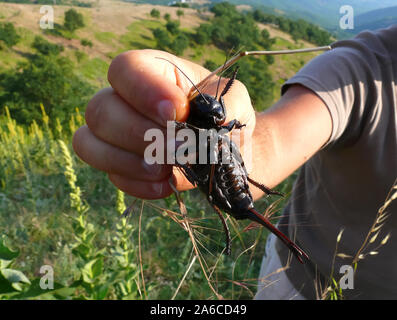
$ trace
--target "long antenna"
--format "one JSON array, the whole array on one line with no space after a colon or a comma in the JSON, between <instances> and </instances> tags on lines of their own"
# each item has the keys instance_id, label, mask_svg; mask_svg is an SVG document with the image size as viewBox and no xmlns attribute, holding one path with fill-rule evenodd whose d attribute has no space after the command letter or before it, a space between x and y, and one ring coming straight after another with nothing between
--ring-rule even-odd
<instances>
[{"instance_id":1,"label":"long antenna","mask_svg":"<svg viewBox=\"0 0 397 320\"><path fill-rule=\"evenodd\" d=\"M227 63L228 56L226 56L225 62L223 66L218 80L217 87L216 91L215 100L217 99L218 93L219 88L221 79L222 78L221 75L223 72L225 68L225 64Z\"/></svg>"},{"instance_id":2,"label":"long antenna","mask_svg":"<svg viewBox=\"0 0 397 320\"><path fill-rule=\"evenodd\" d=\"M210 78L221 71L228 68L235 63L241 58L245 56L256 55L273 55L290 54L310 52L323 51L331 50L332 49L331 45L327 45L329 46L324 46L312 48L297 49L291 50L264 51L243 51L239 53L226 62L225 64L219 67L196 85L200 86L201 83L204 83Z\"/></svg>"},{"instance_id":3,"label":"long antenna","mask_svg":"<svg viewBox=\"0 0 397 320\"><path fill-rule=\"evenodd\" d=\"M188 76L175 64L172 62L164 58L160 57L155 57L158 59L164 60L168 62L178 69L189 81L193 86L199 93L206 103L209 104L208 100L205 97L200 91L198 88Z\"/></svg>"}]
</instances>

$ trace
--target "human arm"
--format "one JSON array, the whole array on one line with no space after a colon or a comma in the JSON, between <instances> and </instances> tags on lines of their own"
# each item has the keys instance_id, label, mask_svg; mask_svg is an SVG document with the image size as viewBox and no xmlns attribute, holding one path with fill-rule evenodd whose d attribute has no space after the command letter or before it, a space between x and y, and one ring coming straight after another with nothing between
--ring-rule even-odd
<instances>
[{"instance_id":1,"label":"human arm","mask_svg":"<svg viewBox=\"0 0 397 320\"><path fill-rule=\"evenodd\" d=\"M324 103L315 93L303 86L296 84L289 87L285 94L270 108L266 111L257 115L255 130L253 136L253 167L251 176L256 180L261 182L272 188L280 183L302 165L326 143L330 136L332 128L332 121L328 110ZM263 194L256 189L254 193L254 198L257 198Z\"/></svg>"}]
</instances>

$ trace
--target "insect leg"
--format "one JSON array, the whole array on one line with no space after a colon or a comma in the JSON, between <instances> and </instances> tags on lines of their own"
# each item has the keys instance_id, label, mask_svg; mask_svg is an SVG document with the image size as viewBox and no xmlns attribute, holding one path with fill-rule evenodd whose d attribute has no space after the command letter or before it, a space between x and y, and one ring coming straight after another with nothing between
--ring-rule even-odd
<instances>
[{"instance_id":1,"label":"insect leg","mask_svg":"<svg viewBox=\"0 0 397 320\"><path fill-rule=\"evenodd\" d=\"M175 128L176 130L185 129L191 129L199 132L201 131L205 131L205 129L199 128L193 125L183 122L175 121Z\"/></svg>"},{"instance_id":2,"label":"insect leg","mask_svg":"<svg viewBox=\"0 0 397 320\"><path fill-rule=\"evenodd\" d=\"M264 226L265 227L279 238L291 251L301 263L304 263L304 259L309 259L308 255L297 245L279 230L275 227L264 217L253 208L252 208L248 210L249 216L248 214L247 218L260 224Z\"/></svg>"},{"instance_id":3,"label":"insect leg","mask_svg":"<svg viewBox=\"0 0 397 320\"><path fill-rule=\"evenodd\" d=\"M215 164L212 164L210 170L209 180L208 185L208 198L211 203L212 201L212 194L211 196L212 190L212 183L214 175L215 168Z\"/></svg>"},{"instance_id":4,"label":"insect leg","mask_svg":"<svg viewBox=\"0 0 397 320\"><path fill-rule=\"evenodd\" d=\"M227 83L224 88L221 94L220 93L220 97L223 97L229 90L233 84L236 78L236 77L238 70L238 66L233 73L232 76Z\"/></svg>"},{"instance_id":5,"label":"insect leg","mask_svg":"<svg viewBox=\"0 0 397 320\"><path fill-rule=\"evenodd\" d=\"M189 166L180 164L176 164L173 166L175 166L180 169L180 170L183 174L193 186L197 187L197 184L201 182L201 180Z\"/></svg>"},{"instance_id":6,"label":"insect leg","mask_svg":"<svg viewBox=\"0 0 397 320\"><path fill-rule=\"evenodd\" d=\"M267 187L263 184L260 183L252 179L248 176L247 177L248 181L254 185L256 187L264 192L268 195L278 195L284 197L284 194L281 193L277 191L271 189Z\"/></svg>"},{"instance_id":7,"label":"insect leg","mask_svg":"<svg viewBox=\"0 0 397 320\"><path fill-rule=\"evenodd\" d=\"M236 119L232 120L226 125L224 126L221 126L222 129L225 129L229 131L229 132L233 130L234 129L240 129L246 126L246 124L242 124ZM222 100L224 99L222 98L221 98Z\"/></svg>"}]
</instances>

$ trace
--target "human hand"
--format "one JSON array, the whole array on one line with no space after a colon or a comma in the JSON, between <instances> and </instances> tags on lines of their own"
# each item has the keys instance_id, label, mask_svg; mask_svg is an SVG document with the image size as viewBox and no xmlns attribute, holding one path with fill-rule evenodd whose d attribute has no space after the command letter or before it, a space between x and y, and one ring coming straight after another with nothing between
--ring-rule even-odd
<instances>
[{"instance_id":1,"label":"human hand","mask_svg":"<svg viewBox=\"0 0 397 320\"><path fill-rule=\"evenodd\" d=\"M135 50L123 53L114 59L109 68L108 77L111 87L99 91L88 104L86 111L86 125L78 129L73 138L73 146L76 153L81 159L97 169L107 172L110 180L119 189L133 196L146 199L153 199L162 198L170 195L173 191L169 184L169 178L173 175L173 184L180 190L192 189L191 185L181 173L170 165L147 164L144 159L145 148L152 142L144 141L144 135L147 130L156 128L165 132L167 120L185 121L189 112L187 94L192 86L189 80L184 76L170 63L157 57L167 59L176 65L196 84L206 77L210 72L204 68L196 64L161 51L153 50ZM244 85L237 81L224 97L227 113L226 125L228 121L236 119L247 126L243 129L247 135L252 135L255 125L255 114L247 91ZM214 77L214 81L205 88L204 92L215 95L218 77ZM221 85L225 85L225 78Z\"/></svg>"}]
</instances>

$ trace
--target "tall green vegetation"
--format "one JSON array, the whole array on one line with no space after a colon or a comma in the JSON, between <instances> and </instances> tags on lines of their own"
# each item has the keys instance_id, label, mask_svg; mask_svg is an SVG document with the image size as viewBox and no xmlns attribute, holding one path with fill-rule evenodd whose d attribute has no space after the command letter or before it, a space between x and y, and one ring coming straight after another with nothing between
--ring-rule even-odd
<instances>
[{"instance_id":1,"label":"tall green vegetation","mask_svg":"<svg viewBox=\"0 0 397 320\"><path fill-rule=\"evenodd\" d=\"M193 256L192 245L178 211L174 197L150 202L135 200L131 214L127 217L122 215L126 207L123 193L117 191L104 174L81 162L71 150L71 134L85 122L82 113L77 109L70 113L68 120L63 126L57 118L53 126L43 107L41 125L34 121L30 126L17 124L8 109L4 107L5 113L0 116L0 212L5 213L0 215L0 299L169 299L173 297L188 299L206 299L214 296L197 262L187 271ZM208 266L216 272L211 272L211 280L219 293L228 298L251 298L257 284L256 278L259 271L265 236L264 232L238 232L244 226L235 226L232 230L235 245L231 257L226 257L220 253L224 247L224 236L221 225L211 210L205 198L194 192L183 195L189 211L190 222L198 239ZM54 289L44 289L40 288L40 269L43 264L53 267L54 273ZM268 205L265 198L258 206L262 208Z\"/></svg>"}]
</instances>

